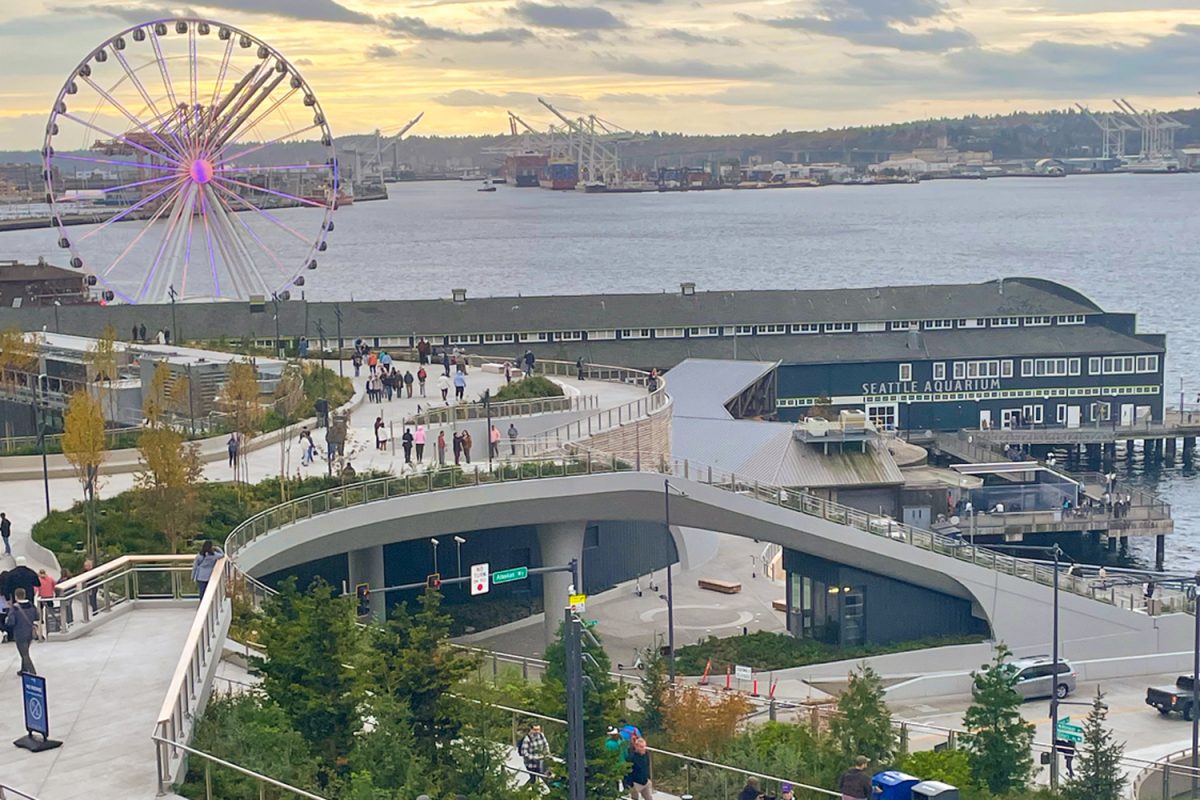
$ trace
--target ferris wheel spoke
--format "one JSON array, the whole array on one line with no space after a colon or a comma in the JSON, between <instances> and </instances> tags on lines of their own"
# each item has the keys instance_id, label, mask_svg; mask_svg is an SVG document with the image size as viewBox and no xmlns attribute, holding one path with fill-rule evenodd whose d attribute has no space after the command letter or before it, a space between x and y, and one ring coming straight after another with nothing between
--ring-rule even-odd
<instances>
[{"instance_id":1,"label":"ferris wheel spoke","mask_svg":"<svg viewBox=\"0 0 1200 800\"><path fill-rule=\"evenodd\" d=\"M217 148L221 150L241 140L257 127L261 122L272 114L297 93L298 89L290 89L289 91L277 99L264 111L250 123L239 130L234 130L231 135L224 137Z\"/></svg>"},{"instance_id":2,"label":"ferris wheel spoke","mask_svg":"<svg viewBox=\"0 0 1200 800\"><path fill-rule=\"evenodd\" d=\"M192 188L186 233L186 243L181 274L180 294L186 296L187 280L192 250L194 223L197 215L195 212L196 200L201 191L200 185L194 185Z\"/></svg>"},{"instance_id":3,"label":"ferris wheel spoke","mask_svg":"<svg viewBox=\"0 0 1200 800\"><path fill-rule=\"evenodd\" d=\"M115 223L167 193L181 188L187 178L179 177L173 183L150 195L121 212L106 220L97 227L81 237L79 241L86 241ZM134 187L139 184L129 184Z\"/></svg>"},{"instance_id":4,"label":"ferris wheel spoke","mask_svg":"<svg viewBox=\"0 0 1200 800\"><path fill-rule=\"evenodd\" d=\"M266 245L255 231L246 223L241 214L239 214L231 207L229 203L222 198L218 197L218 201L222 203L232 219L236 219L241 226L278 268L282 271L286 273L286 269L280 261L274 251Z\"/></svg>"},{"instance_id":5,"label":"ferris wheel spoke","mask_svg":"<svg viewBox=\"0 0 1200 800\"><path fill-rule=\"evenodd\" d=\"M111 138L115 141L139 150L155 158L163 159L163 154L152 150L128 138L123 134L115 134L95 124L73 114L69 112L64 112L59 115Z\"/></svg>"},{"instance_id":6,"label":"ferris wheel spoke","mask_svg":"<svg viewBox=\"0 0 1200 800\"><path fill-rule=\"evenodd\" d=\"M214 292L214 296L221 297L220 284L220 279L216 261L216 255L213 245L213 232L209 223L208 198L208 189L200 191L200 201L201 217L205 231L205 237Z\"/></svg>"},{"instance_id":7,"label":"ferris wheel spoke","mask_svg":"<svg viewBox=\"0 0 1200 800\"><path fill-rule=\"evenodd\" d=\"M196 31L196 26L193 24L188 26L190 65L190 102L189 111L193 110L197 106L198 100L198 65Z\"/></svg>"},{"instance_id":8,"label":"ferris wheel spoke","mask_svg":"<svg viewBox=\"0 0 1200 800\"><path fill-rule=\"evenodd\" d=\"M153 26L149 26L149 35L156 57L157 64L169 99L173 108L178 108L178 102L167 65L167 60L164 56L160 41L158 35Z\"/></svg>"},{"instance_id":9,"label":"ferris wheel spoke","mask_svg":"<svg viewBox=\"0 0 1200 800\"><path fill-rule=\"evenodd\" d=\"M215 139L221 129L227 124L229 119L238 114L240 110L257 89L260 80L265 81L265 76L261 75L263 68L262 62L256 64L240 79L236 82L228 95L222 99L220 106L214 110L209 121L208 130L205 141L205 149Z\"/></svg>"},{"instance_id":10,"label":"ferris wheel spoke","mask_svg":"<svg viewBox=\"0 0 1200 800\"><path fill-rule=\"evenodd\" d=\"M267 87L267 83L271 78L271 72L265 69L261 76L243 97L235 109L230 112L213 127L213 134L208 141L209 149L219 151L224 143L266 99L286 76L286 73L278 74L275 80Z\"/></svg>"},{"instance_id":11,"label":"ferris wheel spoke","mask_svg":"<svg viewBox=\"0 0 1200 800\"><path fill-rule=\"evenodd\" d=\"M223 166L257 152L269 146L300 135L321 127L321 123L315 123L304 128L293 130L273 139L254 146L226 158L221 158L214 162L214 166L218 167Z\"/></svg>"},{"instance_id":12,"label":"ferris wheel spoke","mask_svg":"<svg viewBox=\"0 0 1200 800\"><path fill-rule=\"evenodd\" d=\"M242 167L225 167L214 169L214 174L220 175L227 174L233 174L245 172L252 168L254 172L311 170L323 169L325 165L309 163L304 164L282 165L264 166Z\"/></svg>"},{"instance_id":13,"label":"ferris wheel spoke","mask_svg":"<svg viewBox=\"0 0 1200 800\"><path fill-rule=\"evenodd\" d=\"M130 66L122 51L114 47L109 47L116 57L150 111L156 119L161 119L163 115L139 78L136 73ZM179 150L183 150L182 143L175 139L176 145Z\"/></svg>"},{"instance_id":14,"label":"ferris wheel spoke","mask_svg":"<svg viewBox=\"0 0 1200 800\"><path fill-rule=\"evenodd\" d=\"M226 42L225 50L218 71L211 100L209 104L209 109L215 109L226 78L234 46L234 38L231 36Z\"/></svg>"},{"instance_id":15,"label":"ferris wheel spoke","mask_svg":"<svg viewBox=\"0 0 1200 800\"><path fill-rule=\"evenodd\" d=\"M249 252L236 232L232 220L237 214L229 202L217 194L213 194L217 202L213 207L216 211L215 218L220 224L218 228L224 234L225 248L228 254L226 258L231 280L246 286L253 285L265 291L267 285Z\"/></svg>"},{"instance_id":16,"label":"ferris wheel spoke","mask_svg":"<svg viewBox=\"0 0 1200 800\"><path fill-rule=\"evenodd\" d=\"M169 223L158 248L156 255L137 295L136 299L139 303L144 299L149 288L156 276L164 255L175 234L187 205L186 196L180 195L174 199Z\"/></svg>"},{"instance_id":17,"label":"ferris wheel spoke","mask_svg":"<svg viewBox=\"0 0 1200 800\"><path fill-rule=\"evenodd\" d=\"M101 189L99 191L104 194L117 192L132 188L160 183L165 181L182 180L182 177L177 175L167 175L143 180Z\"/></svg>"},{"instance_id":18,"label":"ferris wheel spoke","mask_svg":"<svg viewBox=\"0 0 1200 800\"><path fill-rule=\"evenodd\" d=\"M183 189L182 183L175 191L153 214L142 229L109 266L101 274L106 277L126 258L133 249L146 235L152 229L153 225L171 205L173 201Z\"/></svg>"},{"instance_id":19,"label":"ferris wheel spoke","mask_svg":"<svg viewBox=\"0 0 1200 800\"><path fill-rule=\"evenodd\" d=\"M235 199L249 211L257 212L261 216L272 222L279 228L305 244L311 244L311 239L304 236L283 222L263 208L252 203L241 195L222 185L230 179L221 178L214 181L211 185L215 186L224 194ZM255 188L250 184L236 182L240 185Z\"/></svg>"},{"instance_id":20,"label":"ferris wheel spoke","mask_svg":"<svg viewBox=\"0 0 1200 800\"><path fill-rule=\"evenodd\" d=\"M269 189L252 184L229 177L217 177L218 182L233 184L249 190L271 195L303 205L325 209L329 207L327 204L314 201L284 192Z\"/></svg>"},{"instance_id":21,"label":"ferris wheel spoke","mask_svg":"<svg viewBox=\"0 0 1200 800\"><path fill-rule=\"evenodd\" d=\"M100 164L132 167L130 168L156 170L175 173L180 171L180 165L161 165L92 157L78 155L70 153L56 153L54 158L75 161Z\"/></svg>"},{"instance_id":22,"label":"ferris wheel spoke","mask_svg":"<svg viewBox=\"0 0 1200 800\"><path fill-rule=\"evenodd\" d=\"M89 77L81 78L123 115L134 125L140 128L156 140L173 159L168 158L177 162L181 159L180 154L155 132L133 114L119 101Z\"/></svg>"}]
</instances>

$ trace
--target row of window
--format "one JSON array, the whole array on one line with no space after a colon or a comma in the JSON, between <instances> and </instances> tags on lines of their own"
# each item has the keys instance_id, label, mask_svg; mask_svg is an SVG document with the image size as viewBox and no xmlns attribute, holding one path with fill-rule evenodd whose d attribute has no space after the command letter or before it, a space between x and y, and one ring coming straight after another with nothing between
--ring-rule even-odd
<instances>
[{"instance_id":1,"label":"row of window","mask_svg":"<svg viewBox=\"0 0 1200 800\"><path fill-rule=\"evenodd\" d=\"M777 408L805 408L818 405L852 405L866 402L875 403L902 402L907 403L934 402L975 401L1002 399L1048 399L1058 397L1082 397L1158 395L1162 392L1160 386L1115 386L1109 387L1051 388L1028 388L982 391L859 396L809 397L777 398Z\"/></svg>"},{"instance_id":2,"label":"row of window","mask_svg":"<svg viewBox=\"0 0 1200 800\"><path fill-rule=\"evenodd\" d=\"M1139 356L1090 357L1088 361L1088 375L1151 373L1158 373L1159 359L1157 355ZM1020 360L1020 377L1056 377L1079 376L1081 372L1081 358L1039 358ZM1009 359L952 362L952 374L954 380L984 378L1013 378L1013 361ZM911 381L913 374L912 363L900 363L898 367L898 379L903 382ZM946 380L946 362L935 362L932 366L933 381Z\"/></svg>"}]
</instances>

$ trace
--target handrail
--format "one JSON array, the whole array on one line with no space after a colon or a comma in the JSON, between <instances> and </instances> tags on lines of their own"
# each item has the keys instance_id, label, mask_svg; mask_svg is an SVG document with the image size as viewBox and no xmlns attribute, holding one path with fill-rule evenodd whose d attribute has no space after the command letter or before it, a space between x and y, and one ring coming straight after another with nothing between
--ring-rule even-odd
<instances>
[{"instance_id":1,"label":"handrail","mask_svg":"<svg viewBox=\"0 0 1200 800\"><path fill-rule=\"evenodd\" d=\"M658 377L656 388L644 397L610 408L601 410L578 420L563 424L530 437L521 454L528 457L557 450L566 445L617 429L626 424L644 422L671 407L673 402L666 390L666 380Z\"/></svg>"},{"instance_id":2,"label":"handrail","mask_svg":"<svg viewBox=\"0 0 1200 800\"><path fill-rule=\"evenodd\" d=\"M80 575L58 583L53 597L36 597L39 614L46 626L46 635L50 638L68 638L112 618L109 613L128 604L145 601L182 600L186 595L184 576L189 576L192 556L185 555L130 555L120 557ZM165 575L169 578L165 584L155 578Z\"/></svg>"},{"instance_id":3,"label":"handrail","mask_svg":"<svg viewBox=\"0 0 1200 800\"><path fill-rule=\"evenodd\" d=\"M160 751L166 748L176 748L188 754L218 765L241 773L257 781L269 784L309 800L328 800L328 799L289 785L270 777L237 765L184 744L167 740L155 734L150 737L155 741Z\"/></svg>"},{"instance_id":4,"label":"handrail","mask_svg":"<svg viewBox=\"0 0 1200 800\"><path fill-rule=\"evenodd\" d=\"M190 740L193 728L207 703L209 684L220 656L220 651L231 616L227 600L227 580L230 574L228 557L221 556L216 563L187 637L156 722L153 737L157 744L156 751L158 790L160 795L165 793L184 757L179 751L190 752L186 745Z\"/></svg>"},{"instance_id":5,"label":"handrail","mask_svg":"<svg viewBox=\"0 0 1200 800\"><path fill-rule=\"evenodd\" d=\"M594 395L561 396L492 402L487 405L477 402L430 406L419 413L404 417L404 425L428 425L445 424L450 422L486 418L490 407L491 417L505 417L528 416L537 414L594 409L599 407L599 398Z\"/></svg>"},{"instance_id":6,"label":"handrail","mask_svg":"<svg viewBox=\"0 0 1200 800\"><path fill-rule=\"evenodd\" d=\"M10 786L0 783L0 800L38 800L33 796L25 793Z\"/></svg>"},{"instance_id":7,"label":"handrail","mask_svg":"<svg viewBox=\"0 0 1200 800\"><path fill-rule=\"evenodd\" d=\"M1174 764L1175 759L1191 755L1192 751L1190 747L1174 751L1153 761L1145 762L1145 766L1135 774L1130 783L1130 788L1133 800L1141 800L1143 788L1156 772L1162 771L1162 786L1167 787L1171 771L1178 770L1181 777L1190 777L1194 774L1200 775L1200 771L1194 771L1190 764ZM1171 800L1169 793L1165 793L1159 800Z\"/></svg>"}]
</instances>

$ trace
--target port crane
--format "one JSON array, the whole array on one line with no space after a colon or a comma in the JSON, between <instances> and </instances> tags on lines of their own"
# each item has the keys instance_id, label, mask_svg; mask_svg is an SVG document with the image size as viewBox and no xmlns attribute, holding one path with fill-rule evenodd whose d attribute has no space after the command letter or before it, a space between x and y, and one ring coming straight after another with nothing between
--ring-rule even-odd
<instances>
[{"instance_id":1,"label":"port crane","mask_svg":"<svg viewBox=\"0 0 1200 800\"><path fill-rule=\"evenodd\" d=\"M1076 107L1090 120L1100 128L1103 137L1101 157L1105 159L1113 158L1121 160L1125 158L1126 136L1128 132L1140 130L1137 126L1132 125L1121 116L1116 114L1099 112L1093 112L1085 106L1076 103Z\"/></svg>"},{"instance_id":2,"label":"port crane","mask_svg":"<svg viewBox=\"0 0 1200 800\"><path fill-rule=\"evenodd\" d=\"M378 175L380 184L384 182L382 166L384 158L390 151L393 157L393 167L392 174L395 175L398 166L395 162L396 151L395 147L404 135L410 130L423 118L424 112L420 113L403 126L395 133L384 138L378 128L375 132L375 154L368 159L364 166L364 178Z\"/></svg>"},{"instance_id":3,"label":"port crane","mask_svg":"<svg viewBox=\"0 0 1200 800\"><path fill-rule=\"evenodd\" d=\"M385 138L379 128L374 131L374 150L365 156L359 147L343 147L343 153L351 158L350 167L345 176L353 186L356 198L367 199L386 199L387 195L383 165L384 156L390 151L395 156L394 148L401 138L419 122L425 112L421 112L397 131ZM393 162L393 177L398 169Z\"/></svg>"},{"instance_id":4,"label":"port crane","mask_svg":"<svg viewBox=\"0 0 1200 800\"><path fill-rule=\"evenodd\" d=\"M1141 148L1138 161L1167 161L1175 158L1175 132L1188 126L1156 110L1138 111L1127 99L1121 98L1112 101L1134 124L1141 133Z\"/></svg>"},{"instance_id":5,"label":"port crane","mask_svg":"<svg viewBox=\"0 0 1200 800\"><path fill-rule=\"evenodd\" d=\"M579 169L579 182L584 190L601 191L606 188L618 185L621 181L620 161L616 146L622 134L617 134L615 127L592 115L572 120L547 101L539 97L538 101L562 122L568 133L567 146L571 156L576 159Z\"/></svg>"}]
</instances>

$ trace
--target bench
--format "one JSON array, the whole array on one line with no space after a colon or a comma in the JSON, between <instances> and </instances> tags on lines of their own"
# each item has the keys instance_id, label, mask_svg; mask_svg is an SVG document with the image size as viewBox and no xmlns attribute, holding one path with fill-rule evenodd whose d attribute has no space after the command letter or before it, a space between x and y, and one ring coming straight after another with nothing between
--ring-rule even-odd
<instances>
[{"instance_id":1,"label":"bench","mask_svg":"<svg viewBox=\"0 0 1200 800\"><path fill-rule=\"evenodd\" d=\"M783 598L772 601L772 608L776 611L786 613L788 609L786 598Z\"/></svg>"},{"instance_id":2,"label":"bench","mask_svg":"<svg viewBox=\"0 0 1200 800\"><path fill-rule=\"evenodd\" d=\"M742 588L741 583L712 579L698 579L698 587L702 589L727 594L735 594L740 592Z\"/></svg>"}]
</instances>

